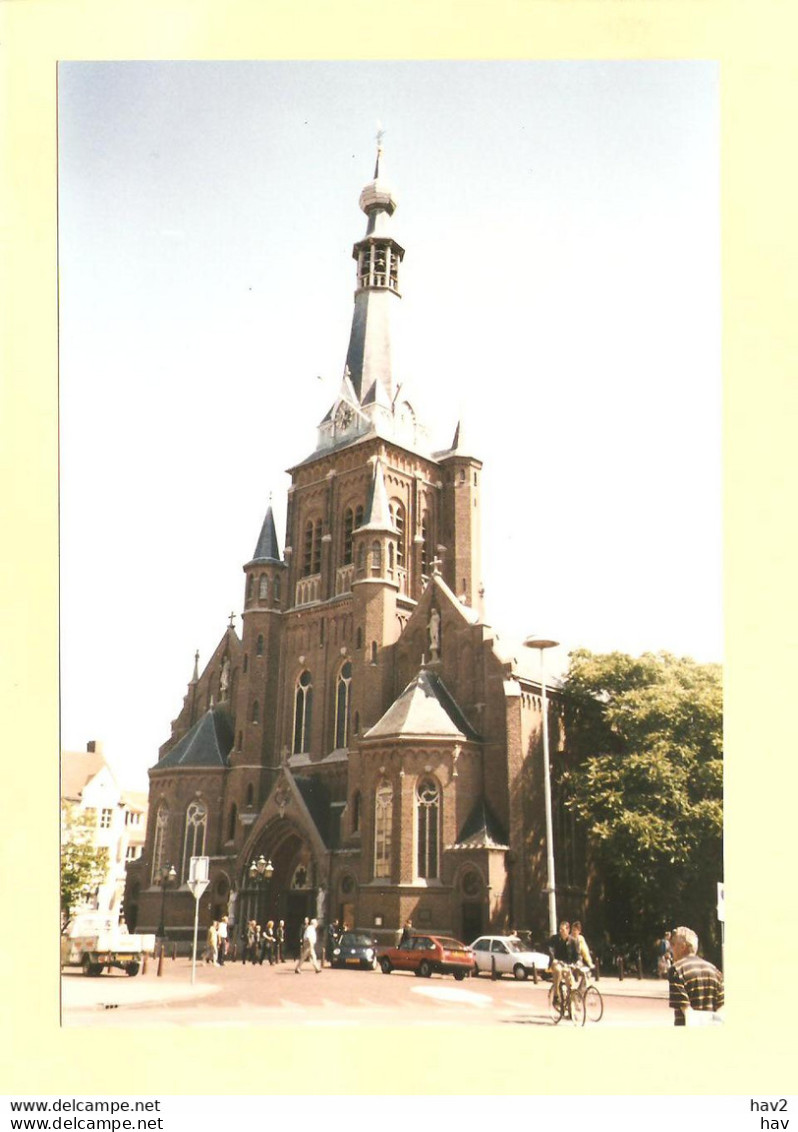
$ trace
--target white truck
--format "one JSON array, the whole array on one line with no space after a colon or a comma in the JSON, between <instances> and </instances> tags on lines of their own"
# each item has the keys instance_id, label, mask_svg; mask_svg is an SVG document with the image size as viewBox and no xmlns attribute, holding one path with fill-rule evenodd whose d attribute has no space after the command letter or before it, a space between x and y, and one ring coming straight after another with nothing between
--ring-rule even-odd
<instances>
[{"instance_id":1,"label":"white truck","mask_svg":"<svg viewBox=\"0 0 798 1132\"><path fill-rule=\"evenodd\" d=\"M119 924L115 918L102 913L83 913L75 917L68 925L61 937L61 966L81 966L86 976L98 976L106 969L116 967L125 970L128 975L134 976L139 972L145 953L153 954L155 947L155 934L130 934L125 924Z\"/></svg>"}]
</instances>

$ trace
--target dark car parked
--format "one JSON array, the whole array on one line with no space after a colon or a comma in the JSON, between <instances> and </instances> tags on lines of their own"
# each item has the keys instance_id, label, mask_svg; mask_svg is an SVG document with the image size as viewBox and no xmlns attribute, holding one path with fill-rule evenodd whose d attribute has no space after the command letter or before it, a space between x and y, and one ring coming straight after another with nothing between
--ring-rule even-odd
<instances>
[{"instance_id":1,"label":"dark car parked","mask_svg":"<svg viewBox=\"0 0 798 1132\"><path fill-rule=\"evenodd\" d=\"M375 945L376 941L366 932L352 931L345 931L341 936L331 953L330 960L332 967L342 968L347 967L358 967L372 970L377 968L377 963Z\"/></svg>"}]
</instances>

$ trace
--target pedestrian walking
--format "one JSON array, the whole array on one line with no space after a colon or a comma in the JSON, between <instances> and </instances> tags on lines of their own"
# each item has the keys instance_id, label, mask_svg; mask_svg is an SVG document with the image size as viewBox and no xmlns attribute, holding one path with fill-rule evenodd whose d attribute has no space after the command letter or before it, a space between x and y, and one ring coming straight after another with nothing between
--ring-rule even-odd
<instances>
[{"instance_id":1,"label":"pedestrian walking","mask_svg":"<svg viewBox=\"0 0 798 1132\"><path fill-rule=\"evenodd\" d=\"M671 940L673 963L670 973L669 1007L674 1010L674 1026L686 1026L707 1024L719 1018L724 1004L724 985L722 973L712 964L697 955L698 938L695 932L686 927L678 927L672 932Z\"/></svg>"},{"instance_id":2,"label":"pedestrian walking","mask_svg":"<svg viewBox=\"0 0 798 1132\"><path fill-rule=\"evenodd\" d=\"M218 946L217 950L218 958L218 965L223 966L226 959L228 939L228 918L225 914L218 923L217 933L218 941Z\"/></svg>"},{"instance_id":3,"label":"pedestrian walking","mask_svg":"<svg viewBox=\"0 0 798 1132\"><path fill-rule=\"evenodd\" d=\"M295 973L300 974L303 963L307 960L311 962L316 973L320 973L321 969L316 953L317 929L317 922L315 918L307 922L303 930L302 940L300 954L295 969Z\"/></svg>"}]
</instances>

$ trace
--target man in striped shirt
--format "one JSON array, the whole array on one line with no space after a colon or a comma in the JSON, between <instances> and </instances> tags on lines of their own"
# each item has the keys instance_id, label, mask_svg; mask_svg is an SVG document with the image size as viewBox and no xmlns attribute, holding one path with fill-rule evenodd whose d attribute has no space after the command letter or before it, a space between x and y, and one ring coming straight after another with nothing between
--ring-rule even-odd
<instances>
[{"instance_id":1,"label":"man in striped shirt","mask_svg":"<svg viewBox=\"0 0 798 1132\"><path fill-rule=\"evenodd\" d=\"M696 1013L701 1015L700 1021L710 1020L712 1014L720 1011L724 1004L724 989L722 973L709 962L697 956L698 940L696 933L687 927L679 927L672 933L671 942L674 962L669 975L670 982L669 1005L674 1011L674 1024L678 1026L690 1025L697 1023Z\"/></svg>"}]
</instances>

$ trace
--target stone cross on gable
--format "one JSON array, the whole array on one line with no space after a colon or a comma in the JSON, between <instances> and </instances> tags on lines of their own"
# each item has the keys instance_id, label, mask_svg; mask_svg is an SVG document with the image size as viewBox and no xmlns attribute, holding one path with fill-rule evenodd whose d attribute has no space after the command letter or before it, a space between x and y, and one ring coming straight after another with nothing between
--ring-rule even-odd
<instances>
[{"instance_id":1,"label":"stone cross on gable","mask_svg":"<svg viewBox=\"0 0 798 1132\"><path fill-rule=\"evenodd\" d=\"M235 621L235 615L232 611L229 616L230 618L228 628L233 629Z\"/></svg>"},{"instance_id":2,"label":"stone cross on gable","mask_svg":"<svg viewBox=\"0 0 798 1132\"><path fill-rule=\"evenodd\" d=\"M441 567L443 563L442 559L436 554L433 558L431 562L431 570L433 575L440 575L441 571Z\"/></svg>"}]
</instances>

